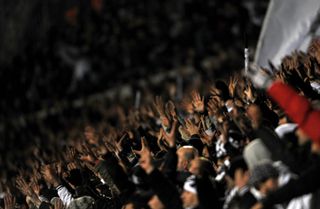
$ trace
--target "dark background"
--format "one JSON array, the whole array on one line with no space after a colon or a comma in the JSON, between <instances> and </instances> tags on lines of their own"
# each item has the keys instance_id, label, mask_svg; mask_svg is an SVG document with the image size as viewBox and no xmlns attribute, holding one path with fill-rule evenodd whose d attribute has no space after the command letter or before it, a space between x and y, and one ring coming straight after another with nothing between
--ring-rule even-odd
<instances>
[{"instance_id":1,"label":"dark background","mask_svg":"<svg viewBox=\"0 0 320 209\"><path fill-rule=\"evenodd\" d=\"M83 0L52 0L48 1L38 0L0 0L0 81L1 85L0 92L1 98L0 103L1 113L0 117L1 151L0 166L6 166L5 161L15 160L23 155L20 151L27 149L30 144L47 144L55 140L65 140L66 136L86 122L99 121L103 120L101 113L112 114L114 104L121 104L128 107L133 105L136 90L141 91L143 100L147 100L147 94L167 96L169 89L182 79L184 91L194 84L195 78L206 84L223 77L243 67L243 50L246 36L252 56L258 39L263 19L269 1L239 0L218 1L210 0Z\"/></svg>"}]
</instances>

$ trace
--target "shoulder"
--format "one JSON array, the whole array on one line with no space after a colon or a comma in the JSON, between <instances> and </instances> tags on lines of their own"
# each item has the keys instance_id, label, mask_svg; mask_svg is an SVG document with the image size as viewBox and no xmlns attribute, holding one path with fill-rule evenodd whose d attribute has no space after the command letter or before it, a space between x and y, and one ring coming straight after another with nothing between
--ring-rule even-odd
<instances>
[{"instance_id":1,"label":"shoulder","mask_svg":"<svg viewBox=\"0 0 320 209\"><path fill-rule=\"evenodd\" d=\"M254 196L249 190L248 192L247 192L241 197L240 202L240 208L243 209L250 209L256 202L257 204L257 200Z\"/></svg>"}]
</instances>

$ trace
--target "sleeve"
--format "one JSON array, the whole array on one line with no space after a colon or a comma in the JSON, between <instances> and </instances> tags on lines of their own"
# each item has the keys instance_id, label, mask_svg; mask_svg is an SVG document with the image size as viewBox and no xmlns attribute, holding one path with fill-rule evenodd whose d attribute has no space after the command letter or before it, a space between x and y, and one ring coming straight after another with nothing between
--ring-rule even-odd
<instances>
[{"instance_id":1,"label":"sleeve","mask_svg":"<svg viewBox=\"0 0 320 209\"><path fill-rule=\"evenodd\" d=\"M320 111L314 110L311 105L309 101L305 97L301 96L296 92L289 86L283 83L279 82L275 82L268 90L268 94L271 96L274 101L278 103L280 107L284 109L287 114L294 122L298 124L301 129L316 143L320 144Z\"/></svg>"},{"instance_id":2,"label":"sleeve","mask_svg":"<svg viewBox=\"0 0 320 209\"><path fill-rule=\"evenodd\" d=\"M176 180L177 171L176 173L177 166L177 158L176 149L175 147L173 148L169 148L167 153L166 154L164 164L162 171L172 182L175 182Z\"/></svg>"},{"instance_id":3,"label":"sleeve","mask_svg":"<svg viewBox=\"0 0 320 209\"><path fill-rule=\"evenodd\" d=\"M68 206L73 199L72 195L67 189L67 188L61 185L56 188L56 189L59 197L62 201L65 206Z\"/></svg>"},{"instance_id":4,"label":"sleeve","mask_svg":"<svg viewBox=\"0 0 320 209\"><path fill-rule=\"evenodd\" d=\"M128 194L134 190L134 186L129 180L127 175L123 169L119 164L117 159L110 153L109 153L104 156L104 160L99 161L95 167L96 172L99 173L99 174L109 187L115 191L117 195L123 194L127 195Z\"/></svg>"},{"instance_id":5,"label":"sleeve","mask_svg":"<svg viewBox=\"0 0 320 209\"><path fill-rule=\"evenodd\" d=\"M266 127L262 127L257 130L256 131L257 136L258 136L271 154L271 157L273 161L281 161L291 168L289 169L296 172L299 171L299 165L297 162L297 155L293 155L287 148L286 150L286 145L284 141L283 141L278 137L274 131Z\"/></svg>"},{"instance_id":6,"label":"sleeve","mask_svg":"<svg viewBox=\"0 0 320 209\"><path fill-rule=\"evenodd\" d=\"M221 208L218 200L218 196L216 188L214 186L208 177L207 176L205 177L197 178L196 181L198 195L199 201L199 208L202 209L216 209Z\"/></svg>"}]
</instances>

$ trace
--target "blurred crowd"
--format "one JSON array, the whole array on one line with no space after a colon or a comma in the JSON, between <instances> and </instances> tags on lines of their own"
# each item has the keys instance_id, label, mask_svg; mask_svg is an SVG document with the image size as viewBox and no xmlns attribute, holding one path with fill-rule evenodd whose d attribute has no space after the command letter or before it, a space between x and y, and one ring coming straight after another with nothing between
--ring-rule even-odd
<instances>
[{"instance_id":1,"label":"blurred crowd","mask_svg":"<svg viewBox=\"0 0 320 209\"><path fill-rule=\"evenodd\" d=\"M167 100L180 101L184 94L194 88L205 88L215 77L221 77L242 65L242 54L244 43L244 33L247 32L248 46L255 46L268 0L257 3L253 0L233 1L200 1L190 0L151 2L152 1L87 0L49 1L35 0L31 2L19 1L2 1L0 27L3 32L0 36L0 60L1 64L0 79L2 86L0 93L2 97L0 104L0 137L3 141L0 145L0 179L7 179L17 175L19 170L27 166L26 159L32 152L34 146L43 148L49 146L59 149L67 144L70 137L77 137L84 124L104 121L118 127L117 114L122 107L127 115L131 110L137 92L141 92L143 103L150 103L155 95L161 95ZM235 40L231 45L230 40Z\"/></svg>"},{"instance_id":2,"label":"blurred crowd","mask_svg":"<svg viewBox=\"0 0 320 209\"><path fill-rule=\"evenodd\" d=\"M220 77L242 65L242 57L245 33L246 31L249 48L255 46L268 2L267 0L257 3L253 0L233 1L201 1L189 0L153 2L149 1L89 0L47 1L35 0L26 4L25 1L13 2L8 1L1 6L5 18L1 20L0 60L1 64L0 81L3 85L0 91L2 98L0 102L0 136L5 140L0 145L1 156L20 162L24 159L24 154L17 154L23 157L11 156L12 150L23 152L31 144L54 142L56 138L66 141L66 130L71 129L81 122L96 121L107 117L102 117L98 105L114 109L117 103L127 107L132 104L137 91L141 92L146 100L146 94L162 95L173 94L179 82L179 92L185 92L195 84L193 78L197 77L197 82L210 82L213 78ZM102 93L110 88L112 96L89 105L87 101L93 94ZM17 51L12 59L9 55L11 51ZM82 105L74 105L79 99ZM7 48L15 48L15 50L4 51ZM7 170L17 172L4 166Z\"/></svg>"},{"instance_id":3,"label":"blurred crowd","mask_svg":"<svg viewBox=\"0 0 320 209\"><path fill-rule=\"evenodd\" d=\"M27 147L28 153L21 164L6 159L2 159L11 171L17 170L18 176L12 177L6 170L2 170L1 189L1 201L5 209L20 208L148 208L156 209L167 208L209 209L218 208L319 208L319 188L320 120L319 101L320 85L319 81L320 65L320 39L316 38L311 42L307 53L296 51L282 59L281 67L274 67L271 62L268 70L253 65L245 72L236 72L227 79L217 79L211 85L201 89L191 89L181 102L176 102L156 96L151 103L147 103L147 97L136 107L125 107L117 106L113 109L97 109L96 117L109 116L109 121L98 120L89 124L83 124L83 130L69 130L68 140L38 142L33 146Z\"/></svg>"},{"instance_id":4,"label":"blurred crowd","mask_svg":"<svg viewBox=\"0 0 320 209\"><path fill-rule=\"evenodd\" d=\"M258 208L320 208L319 156L320 152L320 114L319 107L320 79L320 38L314 38L306 53L296 51L282 59L281 66L273 66L271 62L268 70L251 65L248 71L239 70L242 65L243 35L247 30L249 44L258 36L261 20L252 1L242 1L236 4L232 1L188 1L136 2L91 0L71 3L63 14L63 21L53 24L46 38L39 43L30 43L1 73L3 96L0 130L4 140L0 147L0 207L5 209L22 208L82 209L89 208L134 208L169 209ZM95 94L106 89L116 89L107 93ZM237 40L230 47L229 40ZM122 83L116 83L121 77Z\"/></svg>"},{"instance_id":5,"label":"blurred crowd","mask_svg":"<svg viewBox=\"0 0 320 209\"><path fill-rule=\"evenodd\" d=\"M0 104L2 109L6 110L2 117L13 116L33 112L52 105L56 100L76 98L98 92L111 87L125 83L135 84L135 79L185 66L193 66L199 71L209 74L214 70L237 69L242 62L242 52L244 45L244 35L246 31L249 46L254 46L259 34L263 16L268 2L263 1L256 5L252 0L223 2L217 1L204 1L200 2L191 0L151 2L147 1L122 1L84 0L78 1L71 0L59 3L55 1L49 2L38 1L38 5L30 11L29 23L25 26L27 31L20 35L25 36L18 53L11 59L6 60L7 64L2 66L1 77L1 82L5 84L1 90L4 99ZM229 40L235 40L231 45Z\"/></svg>"}]
</instances>

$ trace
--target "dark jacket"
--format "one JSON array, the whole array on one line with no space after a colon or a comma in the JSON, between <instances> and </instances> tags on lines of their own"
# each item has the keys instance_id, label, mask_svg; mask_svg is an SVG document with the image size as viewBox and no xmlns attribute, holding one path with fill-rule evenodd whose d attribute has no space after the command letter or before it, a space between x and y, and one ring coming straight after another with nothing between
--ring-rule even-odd
<instances>
[{"instance_id":1,"label":"dark jacket","mask_svg":"<svg viewBox=\"0 0 320 209\"><path fill-rule=\"evenodd\" d=\"M275 191L269 194L262 202L264 206L264 208L268 208L273 205L281 203L286 202L294 198L301 196L305 194L316 192L319 190L320 186L320 178L319 180L320 172L320 157L315 155L315 159L313 165L300 176L300 178L289 181L287 184Z\"/></svg>"},{"instance_id":2,"label":"dark jacket","mask_svg":"<svg viewBox=\"0 0 320 209\"><path fill-rule=\"evenodd\" d=\"M147 179L149 184L151 188L158 197L164 206L169 209L182 209L182 202L178 191L173 183L169 181L169 179L164 176L158 169L154 169L148 176Z\"/></svg>"}]
</instances>

